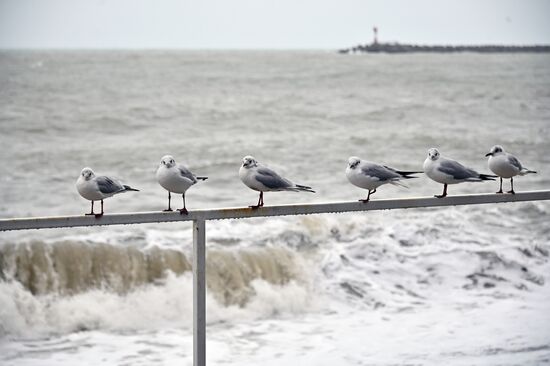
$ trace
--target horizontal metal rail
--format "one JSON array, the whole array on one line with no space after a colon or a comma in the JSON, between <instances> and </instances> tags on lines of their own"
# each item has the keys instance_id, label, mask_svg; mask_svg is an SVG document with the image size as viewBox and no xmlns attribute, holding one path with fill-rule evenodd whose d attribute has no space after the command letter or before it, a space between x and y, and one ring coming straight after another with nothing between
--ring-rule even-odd
<instances>
[{"instance_id":1,"label":"horizontal metal rail","mask_svg":"<svg viewBox=\"0 0 550 366\"><path fill-rule=\"evenodd\" d=\"M443 198L427 197L372 200L366 203L356 201L352 202L343 202L266 206L258 209L248 208L233 208L207 209L190 211L188 215L182 215L178 212L144 212L113 214L106 214L98 218L83 215L75 216L45 217L5 219L0 219L0 231L91 226L114 225L185 221L233 219L275 216L316 214L382 210L463 205L548 200L550 200L550 191L530 191L513 194L478 194L451 196Z\"/></svg>"}]
</instances>

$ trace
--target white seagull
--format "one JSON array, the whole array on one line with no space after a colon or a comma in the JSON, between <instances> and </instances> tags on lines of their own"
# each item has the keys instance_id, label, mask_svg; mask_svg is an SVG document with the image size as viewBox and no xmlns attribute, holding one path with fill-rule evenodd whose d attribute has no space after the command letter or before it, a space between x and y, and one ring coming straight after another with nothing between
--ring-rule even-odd
<instances>
[{"instance_id":1,"label":"white seagull","mask_svg":"<svg viewBox=\"0 0 550 366\"><path fill-rule=\"evenodd\" d=\"M86 167L82 171L76 183L76 187L80 195L84 198L91 201L91 211L88 215L95 215L96 217L100 217L104 214L103 205L103 200L117 194L130 191L140 191L127 185L125 185L115 178L104 176L96 176L91 168ZM95 214L94 212L94 201L101 201L101 214Z\"/></svg>"},{"instance_id":2,"label":"white seagull","mask_svg":"<svg viewBox=\"0 0 550 366\"><path fill-rule=\"evenodd\" d=\"M165 211L172 211L170 206L171 200L171 192L181 194L183 199L183 208L177 210L182 214L187 214L188 212L186 208L185 195L186 191L199 180L205 180L209 177L197 176L190 172L186 167L181 164L177 164L172 156L166 154L161 160L156 173L157 180L160 185L168 191L168 207Z\"/></svg>"},{"instance_id":3,"label":"white seagull","mask_svg":"<svg viewBox=\"0 0 550 366\"><path fill-rule=\"evenodd\" d=\"M368 191L367 199L358 200L362 202L368 202L370 198L370 195L376 192L376 188L384 184L389 184L401 186L407 188L407 186L399 181L405 179L418 178L409 175L423 173L419 172L398 171L390 167L363 160L357 157L350 157L348 160L348 165L346 169L346 176L350 183L361 188L369 190Z\"/></svg>"},{"instance_id":4,"label":"white seagull","mask_svg":"<svg viewBox=\"0 0 550 366\"><path fill-rule=\"evenodd\" d=\"M274 171L266 167L261 165L251 156L244 156L242 165L239 170L239 177L244 184L253 190L260 192L259 197L258 204L250 207L253 208L258 208L264 206L263 197L263 192L270 191L295 191L293 192L303 191L315 193L311 187L302 185L295 184L288 180L280 176Z\"/></svg>"},{"instance_id":5,"label":"white seagull","mask_svg":"<svg viewBox=\"0 0 550 366\"><path fill-rule=\"evenodd\" d=\"M447 185L465 182L480 182L486 180L495 180L496 176L492 175L481 174L472 169L466 167L454 160L440 156L439 150L432 148L428 150L428 155L423 165L424 173L433 180L444 185L444 189L442 195L434 195L438 198L444 198L447 194Z\"/></svg>"},{"instance_id":6,"label":"white seagull","mask_svg":"<svg viewBox=\"0 0 550 366\"><path fill-rule=\"evenodd\" d=\"M502 188L503 178L510 178L511 188L507 193L515 194L513 186L513 177L518 175L522 176L531 173L537 173L524 167L523 167L520 161L514 156L504 151L501 145L496 145L491 148L490 152L485 155L489 157L488 162L489 169L498 176L500 177L500 189L497 193L503 193Z\"/></svg>"}]
</instances>

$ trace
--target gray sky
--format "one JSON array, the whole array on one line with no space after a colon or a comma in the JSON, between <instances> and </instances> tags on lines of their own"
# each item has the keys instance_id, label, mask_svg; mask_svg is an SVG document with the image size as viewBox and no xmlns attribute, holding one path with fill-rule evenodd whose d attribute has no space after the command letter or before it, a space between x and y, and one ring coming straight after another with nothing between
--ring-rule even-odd
<instances>
[{"instance_id":1,"label":"gray sky","mask_svg":"<svg viewBox=\"0 0 550 366\"><path fill-rule=\"evenodd\" d=\"M104 0L0 0L0 48L121 48L268 49L289 49L304 48L333 49L372 41L372 26L378 26L380 41L395 41L428 44L550 44L550 1L544 0L348 0Z\"/></svg>"}]
</instances>

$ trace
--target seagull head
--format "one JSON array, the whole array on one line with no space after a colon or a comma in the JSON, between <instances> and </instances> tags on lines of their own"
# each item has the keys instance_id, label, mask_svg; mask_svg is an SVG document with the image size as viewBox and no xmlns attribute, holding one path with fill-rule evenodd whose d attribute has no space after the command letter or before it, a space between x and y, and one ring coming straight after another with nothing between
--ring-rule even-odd
<instances>
[{"instance_id":1,"label":"seagull head","mask_svg":"<svg viewBox=\"0 0 550 366\"><path fill-rule=\"evenodd\" d=\"M176 164L174 159L171 155L167 155L163 157L162 158L160 164L162 166L169 168L173 167Z\"/></svg>"},{"instance_id":2,"label":"seagull head","mask_svg":"<svg viewBox=\"0 0 550 366\"><path fill-rule=\"evenodd\" d=\"M504 152L504 150L501 145L496 145L492 147L489 153L488 153L484 156L494 156L500 154Z\"/></svg>"},{"instance_id":3,"label":"seagull head","mask_svg":"<svg viewBox=\"0 0 550 366\"><path fill-rule=\"evenodd\" d=\"M430 148L428 151L428 157L433 161L435 161L439 159L440 155L439 151L435 148Z\"/></svg>"},{"instance_id":4,"label":"seagull head","mask_svg":"<svg viewBox=\"0 0 550 366\"><path fill-rule=\"evenodd\" d=\"M356 157L350 157L348 160L348 165L350 169L354 169L358 166L361 161L360 158Z\"/></svg>"},{"instance_id":5,"label":"seagull head","mask_svg":"<svg viewBox=\"0 0 550 366\"><path fill-rule=\"evenodd\" d=\"M87 167L86 167L81 171L81 175L85 180L89 180L96 176L95 175L95 174L91 168Z\"/></svg>"},{"instance_id":6,"label":"seagull head","mask_svg":"<svg viewBox=\"0 0 550 366\"><path fill-rule=\"evenodd\" d=\"M242 161L242 166L245 168L251 168L257 166L257 162L254 157L250 156L245 156Z\"/></svg>"}]
</instances>

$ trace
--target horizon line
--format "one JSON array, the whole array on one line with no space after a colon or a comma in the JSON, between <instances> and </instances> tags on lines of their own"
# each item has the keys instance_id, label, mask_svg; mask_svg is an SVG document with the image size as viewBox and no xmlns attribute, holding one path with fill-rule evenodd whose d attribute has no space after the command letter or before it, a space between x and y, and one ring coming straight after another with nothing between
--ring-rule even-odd
<instances>
[{"instance_id":1,"label":"horizon line","mask_svg":"<svg viewBox=\"0 0 550 366\"><path fill-rule=\"evenodd\" d=\"M0 46L0 51L335 51L347 47L351 47L359 45L373 45L372 41L356 43L347 46L329 47L311 47L307 46L301 47L198 47L176 46L110 46L106 47L84 46L23 46L9 47ZM460 47L488 47L492 46L503 47L529 47L550 46L550 41L545 43L423 43L391 41L377 43L380 45L393 45L397 44L402 45L429 46Z\"/></svg>"}]
</instances>

